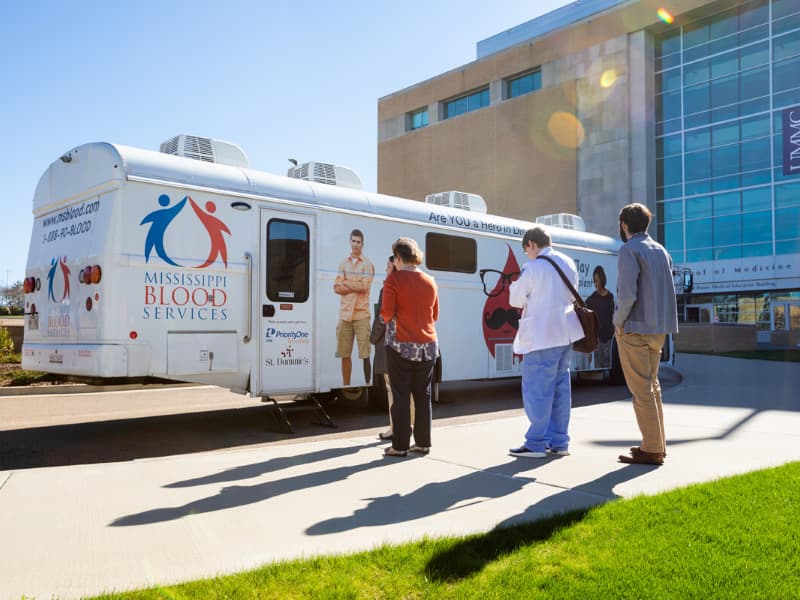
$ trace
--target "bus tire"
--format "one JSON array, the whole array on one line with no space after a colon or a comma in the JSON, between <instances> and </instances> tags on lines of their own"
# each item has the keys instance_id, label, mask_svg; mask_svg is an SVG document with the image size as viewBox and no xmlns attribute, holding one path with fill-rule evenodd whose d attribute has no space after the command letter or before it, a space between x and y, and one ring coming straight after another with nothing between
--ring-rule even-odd
<instances>
[{"instance_id":1,"label":"bus tire","mask_svg":"<svg viewBox=\"0 0 800 600\"><path fill-rule=\"evenodd\" d=\"M609 371L609 382L613 385L625 385L626 382L619 356L616 340L612 341L611 364L611 368Z\"/></svg>"},{"instance_id":2,"label":"bus tire","mask_svg":"<svg viewBox=\"0 0 800 600\"><path fill-rule=\"evenodd\" d=\"M365 387L353 387L349 388L339 388L337 395L341 400L344 405L356 408L363 408L367 407L369 400L369 388Z\"/></svg>"},{"instance_id":3,"label":"bus tire","mask_svg":"<svg viewBox=\"0 0 800 600\"><path fill-rule=\"evenodd\" d=\"M368 409L377 412L383 412L388 411L388 398L387 383L383 374L374 374L374 383L369 389Z\"/></svg>"}]
</instances>

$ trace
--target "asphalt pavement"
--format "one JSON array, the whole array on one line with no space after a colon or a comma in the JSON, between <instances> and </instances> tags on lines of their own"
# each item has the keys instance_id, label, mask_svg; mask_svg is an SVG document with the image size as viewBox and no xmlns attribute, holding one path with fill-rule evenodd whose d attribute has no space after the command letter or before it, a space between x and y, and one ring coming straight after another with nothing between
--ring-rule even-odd
<instances>
[{"instance_id":1,"label":"asphalt pavement","mask_svg":"<svg viewBox=\"0 0 800 600\"><path fill-rule=\"evenodd\" d=\"M400 543L431 536L476 533L622 497L648 494L800 460L800 364L679 354L677 368L684 380L665 392L665 416L669 455L663 467L619 464L615 457L640 441L630 399L574 408L572 415L570 456L545 459L512 458L506 449L520 444L527 423L521 408L490 418L434 424L432 453L426 457L386 458L373 430L288 443L113 462L0 471L0 598L77 598L103 592L169 584L243 570L274 561L370 549L384 543Z\"/></svg>"}]
</instances>

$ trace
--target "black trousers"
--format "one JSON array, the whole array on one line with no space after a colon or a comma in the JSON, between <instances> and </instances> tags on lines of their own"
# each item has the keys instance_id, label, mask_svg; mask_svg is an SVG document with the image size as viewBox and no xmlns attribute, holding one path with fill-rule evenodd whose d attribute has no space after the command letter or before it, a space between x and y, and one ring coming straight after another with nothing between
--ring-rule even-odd
<instances>
[{"instance_id":1,"label":"black trousers","mask_svg":"<svg viewBox=\"0 0 800 600\"><path fill-rule=\"evenodd\" d=\"M424 447L431 447L431 433L432 417L431 398L432 382L435 360L418 362L402 358L398 352L387 346L387 365L393 397L391 412L393 427L393 447L398 450L408 450L410 443L411 430L410 415L410 403L413 397L415 409L415 420L413 427L415 444Z\"/></svg>"}]
</instances>

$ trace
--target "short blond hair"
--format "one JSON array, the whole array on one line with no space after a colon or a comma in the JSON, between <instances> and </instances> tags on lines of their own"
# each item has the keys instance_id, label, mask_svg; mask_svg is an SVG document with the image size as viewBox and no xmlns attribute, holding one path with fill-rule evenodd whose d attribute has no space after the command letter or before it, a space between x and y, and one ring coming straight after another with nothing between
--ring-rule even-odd
<instances>
[{"instance_id":1,"label":"short blond hair","mask_svg":"<svg viewBox=\"0 0 800 600\"><path fill-rule=\"evenodd\" d=\"M406 237L401 237L393 244L392 248L393 254L400 257L404 263L419 265L422 263L424 256L422 251L414 239Z\"/></svg>"}]
</instances>

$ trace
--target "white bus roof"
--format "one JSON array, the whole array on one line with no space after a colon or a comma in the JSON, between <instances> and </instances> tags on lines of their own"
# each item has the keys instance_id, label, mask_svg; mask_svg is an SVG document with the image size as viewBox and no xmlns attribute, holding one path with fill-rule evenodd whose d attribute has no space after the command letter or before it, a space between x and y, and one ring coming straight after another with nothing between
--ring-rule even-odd
<instances>
[{"instance_id":1,"label":"white bus roof","mask_svg":"<svg viewBox=\"0 0 800 600\"><path fill-rule=\"evenodd\" d=\"M149 181L176 185L198 190L219 191L254 199L277 199L395 218L436 226L445 225L468 232L498 234L521 238L525 230L535 225L534 221L524 221L490 214L476 213L392 196L295 179L250 169L217 164L121 145L100 142L81 145L65 153L56 161L75 163L75 169L50 169L41 177L34 196L33 211L36 217L67 205L75 199L110 187L121 186L124 180ZM620 244L617 240L603 235L552 227L549 230L555 243L615 252Z\"/></svg>"}]
</instances>

